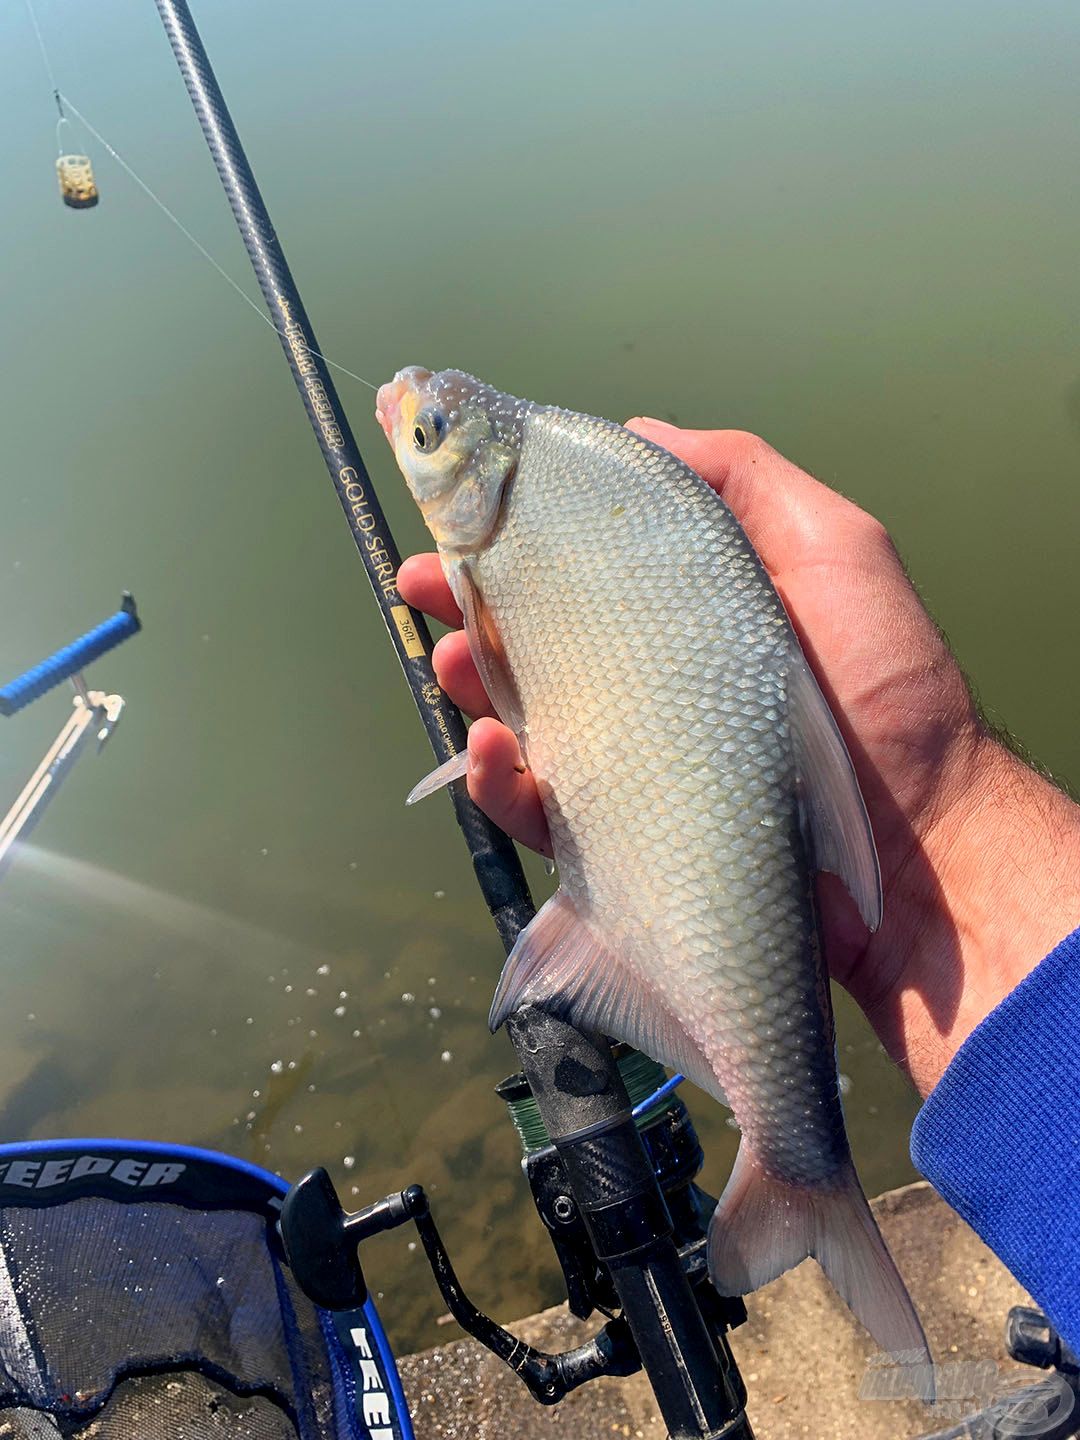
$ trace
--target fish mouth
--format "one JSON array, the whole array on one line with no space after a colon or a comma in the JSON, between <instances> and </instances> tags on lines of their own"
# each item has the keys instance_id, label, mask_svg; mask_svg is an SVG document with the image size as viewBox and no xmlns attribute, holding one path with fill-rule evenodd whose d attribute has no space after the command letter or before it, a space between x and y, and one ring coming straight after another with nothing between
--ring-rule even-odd
<instances>
[{"instance_id":1,"label":"fish mouth","mask_svg":"<svg viewBox=\"0 0 1080 1440\"><path fill-rule=\"evenodd\" d=\"M431 377L432 372L416 366L411 366L398 371L393 380L379 387L376 398L376 418L392 446L400 413L402 401L405 395Z\"/></svg>"},{"instance_id":2,"label":"fish mouth","mask_svg":"<svg viewBox=\"0 0 1080 1440\"><path fill-rule=\"evenodd\" d=\"M375 415L388 441L392 444L404 389L403 382L396 379L382 385L377 392Z\"/></svg>"}]
</instances>

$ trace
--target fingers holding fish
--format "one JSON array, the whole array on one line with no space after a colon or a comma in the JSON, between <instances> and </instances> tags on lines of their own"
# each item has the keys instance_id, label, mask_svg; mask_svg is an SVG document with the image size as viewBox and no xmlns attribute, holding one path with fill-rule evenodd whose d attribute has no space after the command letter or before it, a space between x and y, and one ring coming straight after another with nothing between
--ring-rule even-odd
<instances>
[{"instance_id":1,"label":"fingers holding fish","mask_svg":"<svg viewBox=\"0 0 1080 1440\"><path fill-rule=\"evenodd\" d=\"M472 658L467 638L462 630L454 630L441 638L433 650L433 664L437 680L443 689L463 712L472 718L493 716L495 712Z\"/></svg>"},{"instance_id":2,"label":"fingers holding fish","mask_svg":"<svg viewBox=\"0 0 1080 1440\"><path fill-rule=\"evenodd\" d=\"M438 555L432 551L409 556L402 563L397 574L397 589L407 604L456 629L463 626L463 617L446 581Z\"/></svg>"},{"instance_id":3,"label":"fingers holding fish","mask_svg":"<svg viewBox=\"0 0 1080 1440\"><path fill-rule=\"evenodd\" d=\"M432 657L436 678L443 689L464 713L477 721L469 731L470 768L467 781L471 797L490 818L516 840L551 859L552 852L547 823L532 773L525 768L516 736L499 722L472 658L466 636L458 627L437 641ZM398 574L398 589L406 602L445 624L460 627L464 621L448 586L437 554L421 553L404 560Z\"/></svg>"},{"instance_id":4,"label":"fingers holding fish","mask_svg":"<svg viewBox=\"0 0 1080 1440\"><path fill-rule=\"evenodd\" d=\"M523 844L550 859L553 853L546 819L533 774L526 768L517 739L505 725L493 718L481 718L469 730L469 754L468 787L471 798L497 825Z\"/></svg>"}]
</instances>

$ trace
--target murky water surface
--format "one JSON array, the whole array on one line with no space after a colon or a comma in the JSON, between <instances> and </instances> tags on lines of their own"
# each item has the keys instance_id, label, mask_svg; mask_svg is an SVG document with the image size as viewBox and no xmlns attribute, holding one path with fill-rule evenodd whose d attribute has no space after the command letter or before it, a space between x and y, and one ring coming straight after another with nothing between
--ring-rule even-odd
<instances>
[{"instance_id":1,"label":"murky water surface","mask_svg":"<svg viewBox=\"0 0 1080 1440\"><path fill-rule=\"evenodd\" d=\"M1064 4L771 4L355 6L244 0L198 13L326 353L377 381L407 362L471 368L511 391L619 417L636 412L753 429L884 518L988 705L1056 772L1080 779L1073 567L1080 516L1080 371L1076 99L1080 12ZM504 1320L559 1298L558 1273L516 1165L516 1141L491 1088L514 1064L510 1046L483 1024L500 957L444 800L407 813L401 800L429 758L273 337L107 157L91 145L103 198L93 213L66 212L54 192L52 104L22 6L0 11L3 386L0 390L0 671L7 678L111 611L124 585L138 596L146 632L91 673L130 701L119 735L102 757L85 759L0 889L4 1005L0 1025L0 1137L119 1133L220 1146L291 1175L322 1161L357 1203L417 1179L427 1184L464 1280ZM247 289L246 263L151 4L39 0L60 85ZM869 1191L911 1178L905 1140L917 1103L847 1006L840 1044L852 1141ZM368 1271L401 1348L440 1339L437 1296L403 1233L378 1242ZM61 725L69 700L59 692L0 728L0 809ZM359 386L343 381L353 421L404 550L426 543ZM721 1186L737 1142L720 1107L694 1099L712 1187Z\"/></svg>"}]
</instances>

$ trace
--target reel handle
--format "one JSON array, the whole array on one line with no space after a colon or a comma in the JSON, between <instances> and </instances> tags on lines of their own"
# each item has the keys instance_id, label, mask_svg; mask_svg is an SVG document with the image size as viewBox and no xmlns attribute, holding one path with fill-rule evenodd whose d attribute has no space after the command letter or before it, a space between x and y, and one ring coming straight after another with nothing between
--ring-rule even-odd
<instances>
[{"instance_id":1,"label":"reel handle","mask_svg":"<svg viewBox=\"0 0 1080 1440\"><path fill-rule=\"evenodd\" d=\"M392 1194L355 1213L344 1212L327 1169L320 1167L309 1172L290 1190L283 1204L279 1228L288 1261L301 1290L318 1306L333 1311L359 1308L367 1301L368 1290L358 1255L358 1245L373 1235L394 1228L413 1218L411 1190Z\"/></svg>"}]
</instances>

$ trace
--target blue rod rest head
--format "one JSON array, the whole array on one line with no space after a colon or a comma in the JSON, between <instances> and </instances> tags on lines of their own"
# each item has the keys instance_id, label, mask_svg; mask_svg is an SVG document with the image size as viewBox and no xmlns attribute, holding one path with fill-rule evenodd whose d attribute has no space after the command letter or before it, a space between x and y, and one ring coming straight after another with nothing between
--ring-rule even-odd
<instances>
[{"instance_id":1,"label":"blue rod rest head","mask_svg":"<svg viewBox=\"0 0 1080 1440\"><path fill-rule=\"evenodd\" d=\"M120 610L97 626L4 686L0 690L0 715L11 716L65 680L78 673L95 660L139 631L141 627L133 595L124 591Z\"/></svg>"}]
</instances>

